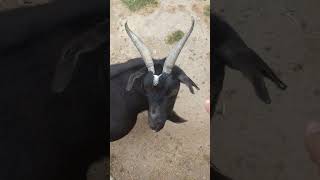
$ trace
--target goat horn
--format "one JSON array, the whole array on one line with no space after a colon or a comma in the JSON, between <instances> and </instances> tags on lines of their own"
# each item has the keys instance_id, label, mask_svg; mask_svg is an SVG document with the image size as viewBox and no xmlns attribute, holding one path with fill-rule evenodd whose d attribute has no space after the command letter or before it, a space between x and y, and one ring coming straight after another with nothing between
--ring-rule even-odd
<instances>
[{"instance_id":1,"label":"goat horn","mask_svg":"<svg viewBox=\"0 0 320 180\"><path fill-rule=\"evenodd\" d=\"M188 33L184 35L184 36L170 52L166 59L165 63L163 67L163 72L170 74L173 67L174 66L177 59L180 53L189 37L193 30L195 20L192 16L192 24Z\"/></svg>"},{"instance_id":2,"label":"goat horn","mask_svg":"<svg viewBox=\"0 0 320 180\"><path fill-rule=\"evenodd\" d=\"M148 48L147 48L139 37L131 31L126 22L125 25L125 29L128 35L138 50L143 59L148 70L154 73L155 73L153 60L150 52Z\"/></svg>"}]
</instances>

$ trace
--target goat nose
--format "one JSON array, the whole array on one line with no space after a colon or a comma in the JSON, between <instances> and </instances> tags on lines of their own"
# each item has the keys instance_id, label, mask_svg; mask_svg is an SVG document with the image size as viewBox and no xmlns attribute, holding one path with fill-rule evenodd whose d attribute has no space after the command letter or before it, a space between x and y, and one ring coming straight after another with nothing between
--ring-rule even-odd
<instances>
[{"instance_id":1,"label":"goat nose","mask_svg":"<svg viewBox=\"0 0 320 180\"><path fill-rule=\"evenodd\" d=\"M155 110L152 110L150 113L151 118L154 119L156 118L157 114Z\"/></svg>"}]
</instances>

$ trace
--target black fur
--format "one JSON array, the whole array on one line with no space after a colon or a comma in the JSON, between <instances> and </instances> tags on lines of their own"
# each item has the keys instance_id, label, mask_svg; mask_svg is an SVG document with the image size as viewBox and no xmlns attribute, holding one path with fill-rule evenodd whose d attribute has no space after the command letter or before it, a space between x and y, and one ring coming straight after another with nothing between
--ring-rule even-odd
<instances>
[{"instance_id":1,"label":"black fur","mask_svg":"<svg viewBox=\"0 0 320 180\"><path fill-rule=\"evenodd\" d=\"M26 9L19 9L0 13L1 26L0 31L0 93L0 158L1 162L0 173L0 180L19 180L23 179L30 180L86 180L86 173L90 164L106 155L107 129L107 118L106 89L107 79L105 69L105 59L107 59L105 52L106 43L102 44L94 49L79 56L79 62L75 67L72 80L63 93L57 94L52 92L51 87L56 66L62 55L63 48L81 34L89 31L101 20L105 20L106 6L107 1L95 0L59 0L54 4L44 5ZM21 26L21 22L26 26Z\"/></svg>"},{"instance_id":2,"label":"black fur","mask_svg":"<svg viewBox=\"0 0 320 180\"><path fill-rule=\"evenodd\" d=\"M100 0L55 0L47 4L46 4L25 8L19 8L7 11L0 12L0 20L1 24L0 33L1 36L0 47L1 52L7 52L12 49L14 50L22 45L27 43L30 40L37 39L43 36L47 36L46 32L50 31L59 26L77 27L83 23L87 24L91 23L95 25L96 19L106 19L107 12L107 2Z\"/></svg>"},{"instance_id":3,"label":"black fur","mask_svg":"<svg viewBox=\"0 0 320 180\"><path fill-rule=\"evenodd\" d=\"M110 66L111 73L110 82L110 105L111 103L110 112L110 141L118 140L128 134L134 126L136 122L138 114L143 111L148 110L151 112L152 104L160 100L160 108L164 108L161 115L168 115L165 117L159 117L164 121L168 119L176 123L181 123L187 121L177 115L173 110L173 108L180 85L180 82L185 84L191 88L193 86L197 87L185 74L179 67L175 66L171 74L169 75L164 74L160 78L158 86L154 87L152 83L153 77L152 73L148 72L142 59L138 57L137 59L133 59L121 64L115 64ZM161 73L165 59L155 60L155 69L157 74ZM169 94L175 89L177 90L171 98ZM167 103L161 105L162 101L167 101Z\"/></svg>"}]
</instances>

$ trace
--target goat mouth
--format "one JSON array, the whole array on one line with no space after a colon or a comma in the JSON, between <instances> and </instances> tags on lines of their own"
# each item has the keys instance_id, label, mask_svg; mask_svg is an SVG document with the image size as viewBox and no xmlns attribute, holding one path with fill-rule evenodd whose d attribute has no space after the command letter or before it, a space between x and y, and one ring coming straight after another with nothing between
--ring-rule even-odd
<instances>
[{"instance_id":1,"label":"goat mouth","mask_svg":"<svg viewBox=\"0 0 320 180\"><path fill-rule=\"evenodd\" d=\"M154 132L158 132L163 129L164 125L165 124L159 124L153 125L149 124L149 126Z\"/></svg>"},{"instance_id":2,"label":"goat mouth","mask_svg":"<svg viewBox=\"0 0 320 180\"><path fill-rule=\"evenodd\" d=\"M154 127L150 127L154 132L158 132L163 129L164 126L158 126Z\"/></svg>"},{"instance_id":3,"label":"goat mouth","mask_svg":"<svg viewBox=\"0 0 320 180\"><path fill-rule=\"evenodd\" d=\"M162 129L153 129L154 132L158 132Z\"/></svg>"}]
</instances>

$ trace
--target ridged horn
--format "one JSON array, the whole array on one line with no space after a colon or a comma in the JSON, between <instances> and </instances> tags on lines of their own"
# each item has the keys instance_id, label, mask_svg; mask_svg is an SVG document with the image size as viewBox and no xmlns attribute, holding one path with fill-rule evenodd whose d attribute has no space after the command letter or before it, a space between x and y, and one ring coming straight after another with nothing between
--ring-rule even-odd
<instances>
[{"instance_id":1,"label":"ridged horn","mask_svg":"<svg viewBox=\"0 0 320 180\"><path fill-rule=\"evenodd\" d=\"M187 34L185 34L183 38L178 42L176 46L172 49L167 57L163 67L163 72L170 74L180 53L189 37L193 30L195 20L192 16L192 23L190 28Z\"/></svg>"},{"instance_id":2,"label":"ridged horn","mask_svg":"<svg viewBox=\"0 0 320 180\"><path fill-rule=\"evenodd\" d=\"M125 25L125 29L128 35L138 50L143 59L148 70L154 73L155 73L153 60L151 54L149 50L144 44L142 40L134 33L131 31L126 22Z\"/></svg>"}]
</instances>

